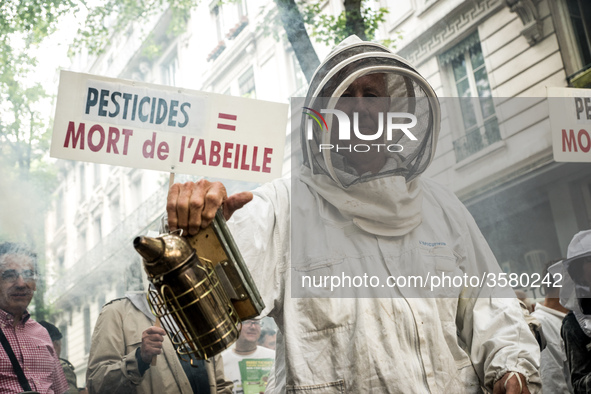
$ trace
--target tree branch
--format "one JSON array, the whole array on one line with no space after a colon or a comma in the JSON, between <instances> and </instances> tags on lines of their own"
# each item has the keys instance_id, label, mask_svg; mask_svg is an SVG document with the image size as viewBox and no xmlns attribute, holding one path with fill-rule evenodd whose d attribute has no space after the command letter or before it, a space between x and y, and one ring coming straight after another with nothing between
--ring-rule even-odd
<instances>
[{"instance_id":1,"label":"tree branch","mask_svg":"<svg viewBox=\"0 0 591 394\"><path fill-rule=\"evenodd\" d=\"M319 59L312 45L311 41L305 28L302 16L294 0L274 0L277 6L281 20L289 41L292 46L295 55L299 63L306 78L309 82L320 63Z\"/></svg>"},{"instance_id":2,"label":"tree branch","mask_svg":"<svg viewBox=\"0 0 591 394\"><path fill-rule=\"evenodd\" d=\"M361 4L362 0L345 0L344 3L346 19L346 29L349 35L356 34L361 40L365 41L367 40L365 23L361 13Z\"/></svg>"}]
</instances>

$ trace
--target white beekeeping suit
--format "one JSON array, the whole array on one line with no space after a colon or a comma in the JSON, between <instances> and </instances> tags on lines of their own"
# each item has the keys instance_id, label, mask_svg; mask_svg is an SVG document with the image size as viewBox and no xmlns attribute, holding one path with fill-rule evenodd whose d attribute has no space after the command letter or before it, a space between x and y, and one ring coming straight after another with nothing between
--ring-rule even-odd
<instances>
[{"instance_id":1,"label":"white beekeeping suit","mask_svg":"<svg viewBox=\"0 0 591 394\"><path fill-rule=\"evenodd\" d=\"M308 138L307 119L302 117L304 165L287 180L278 180L255 191L253 201L235 213L230 222L230 227L266 305L265 313L275 318L284 339L278 345L274 381L276 393L478 393L484 388L492 392L493 385L510 371L522 373L532 393L540 392L539 348L522 317L516 298L496 298L498 289L454 287L437 288L432 291L407 287L361 289L303 286L303 276L326 277L370 273L384 281L387 276L406 276L417 274L476 275L500 272L497 262L470 214L452 192L433 182L420 177L432 159L439 129L439 107L431 86L410 66L383 46L360 41L354 36L336 48L317 70L302 106L322 114L321 110L339 108L338 97L347 95L355 80L371 74L381 74L390 98L390 111L414 114L418 122L413 131L416 141L401 133L388 140L404 145L404 152L388 152L379 171L359 173L346 155L321 149L321 144L332 143L334 116L325 115L326 125L315 123L312 138Z\"/></svg>"}]
</instances>

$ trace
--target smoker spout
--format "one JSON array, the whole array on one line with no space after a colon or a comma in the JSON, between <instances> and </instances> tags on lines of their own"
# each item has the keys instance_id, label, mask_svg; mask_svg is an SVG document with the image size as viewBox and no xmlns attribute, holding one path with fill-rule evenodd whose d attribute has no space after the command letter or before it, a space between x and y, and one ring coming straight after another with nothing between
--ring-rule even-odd
<instances>
[{"instance_id":1,"label":"smoker spout","mask_svg":"<svg viewBox=\"0 0 591 394\"><path fill-rule=\"evenodd\" d=\"M155 238L144 236L139 236L134 239L133 245L137 252L148 262L153 262L159 259L163 256L165 249L165 244L161 238Z\"/></svg>"}]
</instances>

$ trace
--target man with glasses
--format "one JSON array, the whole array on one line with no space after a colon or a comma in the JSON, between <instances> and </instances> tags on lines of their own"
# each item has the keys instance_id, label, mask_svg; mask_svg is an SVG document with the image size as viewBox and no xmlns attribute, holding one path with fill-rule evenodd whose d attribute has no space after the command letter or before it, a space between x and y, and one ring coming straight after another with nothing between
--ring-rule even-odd
<instances>
[{"instance_id":1,"label":"man with glasses","mask_svg":"<svg viewBox=\"0 0 591 394\"><path fill-rule=\"evenodd\" d=\"M240 362L246 360L267 360L269 370L275 358L275 351L258 345L258 341L261 334L261 320L257 319L243 321L239 338L236 343L222 354L224 362L224 369L227 379L233 381L234 385L234 394L240 394L244 393L244 378L241 374ZM260 374L264 375L264 371Z\"/></svg>"},{"instance_id":2,"label":"man with glasses","mask_svg":"<svg viewBox=\"0 0 591 394\"><path fill-rule=\"evenodd\" d=\"M36 254L21 245L7 242L0 244L0 322L2 345L0 349L0 392L5 393L19 393L32 390L42 393L56 393L61 394L67 391L68 387L63 371L49 335L46 329L30 317L27 308L32 299L36 286L37 273L36 260Z\"/></svg>"}]
</instances>

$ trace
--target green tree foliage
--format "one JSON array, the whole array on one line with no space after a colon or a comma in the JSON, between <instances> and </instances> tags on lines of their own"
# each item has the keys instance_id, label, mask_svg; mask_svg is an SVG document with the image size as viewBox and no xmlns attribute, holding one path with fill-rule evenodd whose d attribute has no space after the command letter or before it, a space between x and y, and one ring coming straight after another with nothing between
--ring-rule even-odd
<instances>
[{"instance_id":1,"label":"green tree foliage","mask_svg":"<svg viewBox=\"0 0 591 394\"><path fill-rule=\"evenodd\" d=\"M10 36L17 33L24 35L30 44L37 44L54 31L57 24L61 17L70 12L77 10L77 4L71 0L6 0L1 2L0 9L0 42L7 43Z\"/></svg>"},{"instance_id":2,"label":"green tree foliage","mask_svg":"<svg viewBox=\"0 0 591 394\"><path fill-rule=\"evenodd\" d=\"M279 20L294 51L294 53L307 80L310 81L314 73L320 62L311 42L301 13L294 0L275 0L278 12L276 16L275 20Z\"/></svg>"},{"instance_id":3,"label":"green tree foliage","mask_svg":"<svg viewBox=\"0 0 591 394\"><path fill-rule=\"evenodd\" d=\"M380 23L385 22L385 16L389 11L385 6L374 10L370 5L377 0L344 0L344 9L339 15L330 15L322 11L327 2L321 0L311 1L275 0L278 12L271 11L265 18L268 22L263 28L266 33L273 31L276 36L280 26L284 29L304 74L309 81L318 65L319 60L310 41L310 37L329 46L334 46L350 35L354 34L365 40L374 41ZM396 40L402 38L398 32L397 37L385 39L380 42L391 48Z\"/></svg>"},{"instance_id":4,"label":"green tree foliage","mask_svg":"<svg viewBox=\"0 0 591 394\"><path fill-rule=\"evenodd\" d=\"M124 29L134 22L146 21L151 17L162 13L166 8L170 9L172 17L169 27L168 34L176 36L185 31L191 12L199 4L199 0L105 0L102 5L90 9L85 23L78 33L73 46L76 51L83 48L91 54L100 54L107 46L111 35Z\"/></svg>"},{"instance_id":5,"label":"green tree foliage","mask_svg":"<svg viewBox=\"0 0 591 394\"><path fill-rule=\"evenodd\" d=\"M0 149L3 167L8 166L14 169L19 179L29 181L32 172L41 169L39 159L47 150L49 133L38 105L49 97L40 83L34 81L33 74L37 61L30 53L55 30L63 15L77 10L77 4L71 0L10 0L1 2L0 9Z\"/></svg>"},{"instance_id":6,"label":"green tree foliage","mask_svg":"<svg viewBox=\"0 0 591 394\"><path fill-rule=\"evenodd\" d=\"M384 7L374 10L369 3L376 0L348 0L344 2L345 8L339 15L330 15L322 12L322 6L323 2L302 2L299 7L301 10L304 21L311 31L311 36L318 42L322 42L330 46L337 44L347 37L353 34L358 36L363 40L367 40L371 41L375 40L375 35L380 23L385 22L385 15L390 11ZM390 44L391 40L385 43Z\"/></svg>"},{"instance_id":7,"label":"green tree foliage","mask_svg":"<svg viewBox=\"0 0 591 394\"><path fill-rule=\"evenodd\" d=\"M2 182L0 189L0 235L1 239L22 242L27 244L43 256L44 226L43 222L44 210L51 201L45 197L54 185L55 175L53 169L47 166L43 159L48 149L50 133L40 105L50 97L39 83L32 82L36 59L30 55L32 51L54 32L59 22L64 15L76 9L76 4L70 0L8 0L0 2L0 178ZM35 318L40 319L45 318L46 310L43 298L44 281L40 280L35 298ZM43 257L39 268L43 270Z\"/></svg>"},{"instance_id":8,"label":"green tree foliage","mask_svg":"<svg viewBox=\"0 0 591 394\"><path fill-rule=\"evenodd\" d=\"M356 34L364 40L374 40L379 24L384 22L389 9L382 7L374 10L370 5L377 0L344 0L344 12L336 16L324 14L321 7L325 2L320 0L312 1L274 0L277 6L277 12L274 10L264 18L268 22L261 28L266 31L274 30L275 35L278 30L284 30L305 75L309 80L319 63L309 37L331 46L352 34ZM175 36L184 32L191 10L199 4L199 0L105 0L101 6L92 8L73 45L76 50L83 48L92 54L100 54L107 46L111 35L129 26L132 22L143 21L164 11L168 6L172 16L168 34ZM148 55L161 52L146 32ZM389 47L395 40L388 39L381 42ZM237 1L235 0L220 0L219 3ZM307 30L305 26L310 30L310 37Z\"/></svg>"},{"instance_id":9,"label":"green tree foliage","mask_svg":"<svg viewBox=\"0 0 591 394\"><path fill-rule=\"evenodd\" d=\"M142 23L168 9L171 14L168 34L175 37L184 31L192 10L198 5L200 0L103 0L89 9L86 0L0 0L0 177L4 180L0 189L0 204L7 208L0 211L0 238L27 242L38 251L43 251L43 210L52 202L47 198L35 198L51 190L55 183L55 172L42 161L49 148L50 127L48 119L40 114L40 104L51 98L39 83L34 82L33 74L38 61L31 55L33 49L48 39L65 16L86 9L88 15L75 40L74 47L78 50L83 48L91 54L99 54L106 48L112 35L134 22ZM373 40L378 27L384 20L388 9L371 7L372 0L344 0L344 11L338 15L326 15L322 9L323 1L274 0L278 8L265 18L267 29L275 29L276 36L285 33L308 80L320 62L311 43L311 38L329 45L337 43L351 34L356 34L363 39ZM43 283L39 283L36 301L36 317L43 320L46 309L43 300ZM146 31L145 45L155 56L162 50ZM25 200L17 196L29 196ZM219 0L229 2L237 0Z\"/></svg>"}]
</instances>

